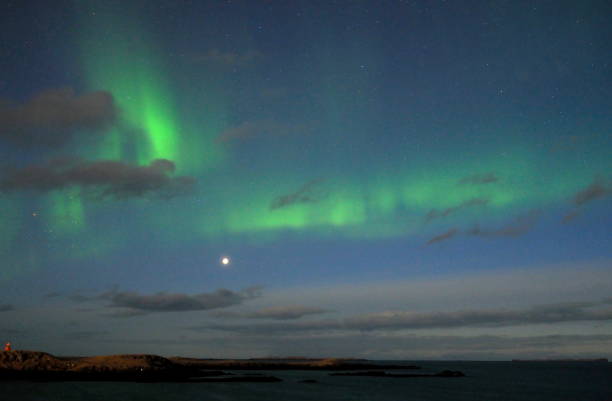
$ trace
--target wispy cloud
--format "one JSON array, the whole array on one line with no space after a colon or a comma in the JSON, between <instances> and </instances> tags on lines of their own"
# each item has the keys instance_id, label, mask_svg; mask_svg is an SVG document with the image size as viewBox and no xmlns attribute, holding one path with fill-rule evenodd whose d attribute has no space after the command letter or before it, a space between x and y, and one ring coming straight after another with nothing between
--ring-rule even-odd
<instances>
[{"instance_id":1,"label":"wispy cloud","mask_svg":"<svg viewBox=\"0 0 612 401\"><path fill-rule=\"evenodd\" d=\"M447 231L441 234L435 236L428 241L427 241L426 245L429 245L447 240L452 238L456 236L459 232L456 228L452 228Z\"/></svg>"},{"instance_id":2,"label":"wispy cloud","mask_svg":"<svg viewBox=\"0 0 612 401\"><path fill-rule=\"evenodd\" d=\"M573 209L566 213L562 219L562 223L568 223L572 221L582 213L582 209L588 204L599 199L602 199L612 194L612 184L601 178L596 178L593 182L586 187L578 191L572 198Z\"/></svg>"},{"instance_id":3,"label":"wispy cloud","mask_svg":"<svg viewBox=\"0 0 612 401\"><path fill-rule=\"evenodd\" d=\"M514 237L523 235L533 228L540 216L540 211L536 210L533 210L525 214L518 216L513 220L506 224L500 227L486 229L477 225L467 231L467 234L475 236L490 237Z\"/></svg>"},{"instance_id":4,"label":"wispy cloud","mask_svg":"<svg viewBox=\"0 0 612 401\"><path fill-rule=\"evenodd\" d=\"M402 311L377 313L346 319L344 323L345 327L361 330L388 329L417 329L485 326L503 326L533 324L585 321L597 321L612 320L612 308L602 308L590 309L603 304L599 302L583 302L579 303L558 304L538 306L520 310L473 310L448 312L417 313Z\"/></svg>"},{"instance_id":5,"label":"wispy cloud","mask_svg":"<svg viewBox=\"0 0 612 401\"><path fill-rule=\"evenodd\" d=\"M275 306L262 309L257 311L241 313L237 312L219 312L214 316L221 317L241 318L258 319L289 320L299 319L305 316L327 313L331 310L316 307L312 307L297 305L290 305L288 306Z\"/></svg>"},{"instance_id":6,"label":"wispy cloud","mask_svg":"<svg viewBox=\"0 0 612 401\"><path fill-rule=\"evenodd\" d=\"M473 226L472 228L463 232L466 235L490 238L503 237L517 237L525 234L533 228L539 219L541 212L538 210L533 210L529 212L518 216L500 227L487 228L483 228L478 225ZM429 245L454 238L462 233L456 228L452 228L447 231L434 237L427 241L426 245Z\"/></svg>"},{"instance_id":7,"label":"wispy cloud","mask_svg":"<svg viewBox=\"0 0 612 401\"><path fill-rule=\"evenodd\" d=\"M270 205L270 210L274 210L286 207L294 204L303 203L315 203L320 201L324 196L320 189L321 184L324 180L319 178L309 181L293 193L279 196L272 201Z\"/></svg>"},{"instance_id":8,"label":"wispy cloud","mask_svg":"<svg viewBox=\"0 0 612 401\"><path fill-rule=\"evenodd\" d=\"M426 221L429 222L435 219L440 218L446 217L461 211L464 209L469 208L475 206L483 206L488 204L490 200L483 198L475 198L468 200L461 203L459 205L440 210L435 209L431 209L426 216Z\"/></svg>"},{"instance_id":9,"label":"wispy cloud","mask_svg":"<svg viewBox=\"0 0 612 401\"><path fill-rule=\"evenodd\" d=\"M612 189L608 183L601 179L595 179L590 185L576 193L573 198L572 201L575 206L582 206L593 201L607 196L612 193Z\"/></svg>"}]
</instances>

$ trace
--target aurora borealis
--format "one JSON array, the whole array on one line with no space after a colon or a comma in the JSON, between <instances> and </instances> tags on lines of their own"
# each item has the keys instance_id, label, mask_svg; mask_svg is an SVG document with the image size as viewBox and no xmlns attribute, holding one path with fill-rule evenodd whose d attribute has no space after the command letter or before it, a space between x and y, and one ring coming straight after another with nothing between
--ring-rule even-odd
<instances>
[{"instance_id":1,"label":"aurora borealis","mask_svg":"<svg viewBox=\"0 0 612 401\"><path fill-rule=\"evenodd\" d=\"M80 1L61 1L52 6L40 0L2 5L0 100L0 256L0 335L17 347L69 354L136 352L206 356L326 355L387 358L508 359L518 357L612 357L612 179L610 6L605 2L477 2L469 8L443 1L294 1ZM480 347L465 340L486 339Z\"/></svg>"}]
</instances>

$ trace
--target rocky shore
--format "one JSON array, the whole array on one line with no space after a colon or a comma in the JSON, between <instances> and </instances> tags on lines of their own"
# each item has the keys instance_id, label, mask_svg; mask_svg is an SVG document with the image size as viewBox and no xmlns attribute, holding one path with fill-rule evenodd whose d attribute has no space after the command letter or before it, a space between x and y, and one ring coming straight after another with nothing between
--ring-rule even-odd
<instances>
[{"instance_id":1,"label":"rocky shore","mask_svg":"<svg viewBox=\"0 0 612 401\"><path fill-rule=\"evenodd\" d=\"M186 380L193 376L199 376L201 372L196 369L175 363L164 357L153 355L123 355L80 357L57 357L47 353L34 351L11 351L9 352L0 352L0 380L9 380L71 381L69 380L90 381L180 381Z\"/></svg>"},{"instance_id":2,"label":"rocky shore","mask_svg":"<svg viewBox=\"0 0 612 401\"><path fill-rule=\"evenodd\" d=\"M352 371L341 375L355 375L389 377L422 377L431 375L389 375L385 370L402 369L420 369L412 365L380 365L363 360L343 359L297 359L283 360L269 359L265 360L203 359L176 357L167 358L155 355L143 354L132 354L84 357L58 357L44 352L32 351L0 351L0 380L69 381L127 381L150 382L170 381L175 382L274 382L282 379L261 374L239 373L231 373L226 371L282 370ZM457 375L443 375L437 377L457 377Z\"/></svg>"}]
</instances>

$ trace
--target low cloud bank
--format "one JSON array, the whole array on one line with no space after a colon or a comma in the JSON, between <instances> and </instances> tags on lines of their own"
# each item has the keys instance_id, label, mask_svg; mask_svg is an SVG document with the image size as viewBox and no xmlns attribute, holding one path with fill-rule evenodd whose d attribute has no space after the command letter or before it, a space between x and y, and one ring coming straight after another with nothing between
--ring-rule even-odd
<instances>
[{"instance_id":1,"label":"low cloud bank","mask_svg":"<svg viewBox=\"0 0 612 401\"><path fill-rule=\"evenodd\" d=\"M510 310L506 309L491 309L444 312L433 312L389 311L355 316L342 319L334 319L252 325L230 324L216 324L192 327L195 330L214 330L262 333L297 332L356 331L423 329L476 327L496 327L538 324L545 324L586 321L612 321L612 309L610 300L596 302L587 302L565 303L535 306L530 308Z\"/></svg>"},{"instance_id":2,"label":"low cloud bank","mask_svg":"<svg viewBox=\"0 0 612 401\"><path fill-rule=\"evenodd\" d=\"M330 310L316 307L312 307L297 305L293 306L281 306L264 308L257 311L241 313L237 312L220 312L214 315L217 317L238 318L261 319L286 320L292 320L299 319L305 316L317 314L321 314L330 312Z\"/></svg>"}]
</instances>

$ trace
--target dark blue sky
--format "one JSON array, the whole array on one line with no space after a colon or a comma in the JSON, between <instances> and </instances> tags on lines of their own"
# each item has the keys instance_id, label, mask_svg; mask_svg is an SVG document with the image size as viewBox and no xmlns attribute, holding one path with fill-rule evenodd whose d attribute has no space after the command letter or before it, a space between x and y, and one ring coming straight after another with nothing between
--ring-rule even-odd
<instances>
[{"instance_id":1,"label":"dark blue sky","mask_svg":"<svg viewBox=\"0 0 612 401\"><path fill-rule=\"evenodd\" d=\"M606 1L496 1L492 2L400 1L152 1L5 2L1 7L0 72L0 256L0 336L22 348L69 354L144 352L206 356L326 355L395 358L507 359L519 357L612 356L610 290L612 205L610 65L611 7ZM481 347L465 340L487 336Z\"/></svg>"}]
</instances>

